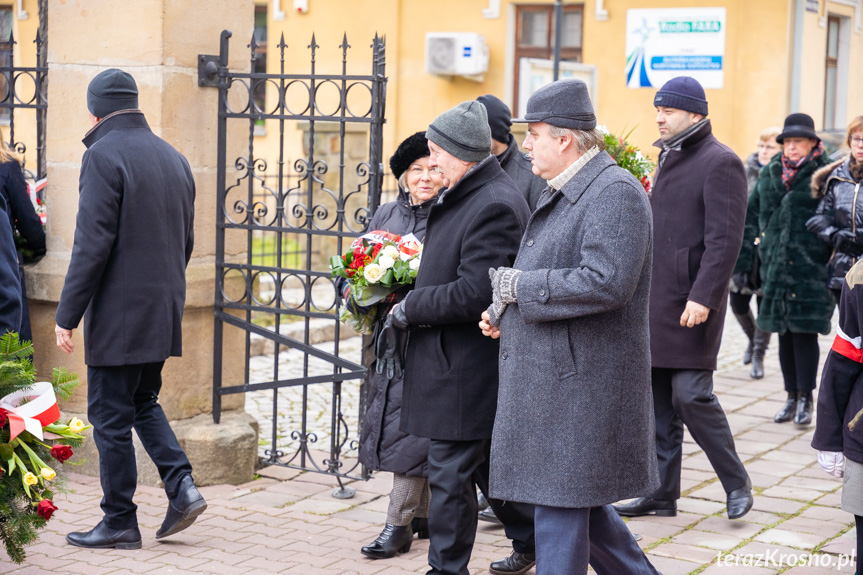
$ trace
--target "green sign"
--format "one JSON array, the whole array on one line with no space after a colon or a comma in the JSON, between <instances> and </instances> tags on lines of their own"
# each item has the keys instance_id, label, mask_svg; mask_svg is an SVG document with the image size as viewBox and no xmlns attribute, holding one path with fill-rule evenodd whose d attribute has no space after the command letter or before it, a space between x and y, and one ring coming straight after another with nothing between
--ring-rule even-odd
<instances>
[{"instance_id":1,"label":"green sign","mask_svg":"<svg viewBox=\"0 0 863 575\"><path fill-rule=\"evenodd\" d=\"M721 22L717 20L696 20L692 21L659 21L659 28L661 33L718 33L721 29Z\"/></svg>"}]
</instances>

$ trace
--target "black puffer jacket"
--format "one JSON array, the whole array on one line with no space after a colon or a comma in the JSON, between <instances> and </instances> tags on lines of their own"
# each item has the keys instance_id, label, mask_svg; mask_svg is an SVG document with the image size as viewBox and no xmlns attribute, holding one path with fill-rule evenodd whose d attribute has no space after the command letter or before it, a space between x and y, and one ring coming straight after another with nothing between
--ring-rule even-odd
<instances>
[{"instance_id":1,"label":"black puffer jacket","mask_svg":"<svg viewBox=\"0 0 863 575\"><path fill-rule=\"evenodd\" d=\"M369 469L393 472L416 477L427 477L427 463L429 440L408 434L399 430L402 401L403 378L388 379L383 375L377 373L374 355L374 347L376 336L391 307L381 305L378 310L375 335L364 339L364 363L369 369L366 382L367 390L367 408L360 435L359 460ZM398 200L385 204L378 209L369 225L369 230L382 230L401 235L412 233L420 240L424 239L429 207L436 201L436 197L416 206L411 205L408 194L402 190Z\"/></svg>"},{"instance_id":2,"label":"black puffer jacket","mask_svg":"<svg viewBox=\"0 0 863 575\"><path fill-rule=\"evenodd\" d=\"M820 239L830 244L832 234L840 230L851 230L856 236L856 242L863 247L863 195L860 182L853 179L849 167L850 157L831 164L817 171L812 177L811 186L813 197L820 200L815 216L810 224L810 228L817 232ZM858 258L842 249L834 249L828 265L829 276L828 287L833 290L841 290L846 275Z\"/></svg>"}]
</instances>

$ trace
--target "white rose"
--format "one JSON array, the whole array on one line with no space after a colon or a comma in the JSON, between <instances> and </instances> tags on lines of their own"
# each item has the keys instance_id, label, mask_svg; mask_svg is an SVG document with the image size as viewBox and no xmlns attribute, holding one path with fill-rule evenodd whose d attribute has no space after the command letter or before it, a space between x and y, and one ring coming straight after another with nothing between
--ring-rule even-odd
<instances>
[{"instance_id":1,"label":"white rose","mask_svg":"<svg viewBox=\"0 0 863 575\"><path fill-rule=\"evenodd\" d=\"M410 269L415 271L419 269L420 263L420 258L418 257L414 259L412 259L409 263L409 265Z\"/></svg>"},{"instance_id":2,"label":"white rose","mask_svg":"<svg viewBox=\"0 0 863 575\"><path fill-rule=\"evenodd\" d=\"M378 283L383 276L385 271L380 265L373 263L368 263L364 268L363 274L365 279L370 283Z\"/></svg>"},{"instance_id":3,"label":"white rose","mask_svg":"<svg viewBox=\"0 0 863 575\"><path fill-rule=\"evenodd\" d=\"M609 133L606 126L602 125L598 125L597 124L596 129L603 134L607 134Z\"/></svg>"},{"instance_id":4,"label":"white rose","mask_svg":"<svg viewBox=\"0 0 863 575\"><path fill-rule=\"evenodd\" d=\"M641 152L637 150L635 153L635 156L636 160L640 161L644 159L644 157Z\"/></svg>"},{"instance_id":5,"label":"white rose","mask_svg":"<svg viewBox=\"0 0 863 575\"><path fill-rule=\"evenodd\" d=\"M399 251L397 247L392 245L386 245L381 251L382 255L384 255L394 260L399 256Z\"/></svg>"},{"instance_id":6,"label":"white rose","mask_svg":"<svg viewBox=\"0 0 863 575\"><path fill-rule=\"evenodd\" d=\"M387 255L381 255L378 259L378 265L385 270L392 268L395 262L394 258Z\"/></svg>"}]
</instances>

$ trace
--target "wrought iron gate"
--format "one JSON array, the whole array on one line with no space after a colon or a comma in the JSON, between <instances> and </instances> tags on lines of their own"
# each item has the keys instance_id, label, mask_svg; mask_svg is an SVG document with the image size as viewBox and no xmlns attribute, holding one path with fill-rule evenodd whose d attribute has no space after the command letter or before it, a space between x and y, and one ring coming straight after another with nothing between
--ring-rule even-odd
<instances>
[{"instance_id":1,"label":"wrought iron gate","mask_svg":"<svg viewBox=\"0 0 863 575\"><path fill-rule=\"evenodd\" d=\"M283 35L277 47L282 66L279 74L254 73L255 39L251 41L252 73L228 70L229 31L222 32L219 57L199 57L200 85L218 81L218 149L215 312L213 392L213 418L219 423L223 396L263 390L272 391L272 442L262 458L266 463L331 474L337 477L367 477L365 468L355 475L358 464L345 465L344 452L357 444L342 412L342 382L364 378L365 368L340 356L339 298L327 264L328 256L343 252L354 238L364 231L379 203L383 178L382 139L385 105L385 40L374 37L370 75L348 75L348 42L345 36L340 46L342 59L340 74L325 74L316 69L315 57L320 47L311 36L309 74L285 74L286 43ZM229 325L245 332L244 383L223 382L223 358L225 331ZM329 449L312 450L318 431L307 416L311 388L331 385L331 413L322 434L329 435ZM249 377L252 333L262 337L274 347L272 366L265 381ZM291 390L299 396L300 421L284 447L279 429L281 391ZM368 138L367 156L353 165L345 150L346 130L356 134L357 124ZM305 156L291 163L286 157L286 140L296 122L303 122ZM277 151L271 159L255 152L256 133L277 126ZM334 342L316 348L310 340L310 325L314 321L332 321ZM316 133L327 125L331 150L338 158L338 166L330 166L316 154ZM228 137L239 122L245 143L242 155L228 164ZM280 351L302 354L291 363L303 368L280 373ZM285 335L285 325L302 325L302 336ZM364 403L360 392L358 421L362 420ZM310 368L310 362L318 365L317 373Z\"/></svg>"}]
</instances>

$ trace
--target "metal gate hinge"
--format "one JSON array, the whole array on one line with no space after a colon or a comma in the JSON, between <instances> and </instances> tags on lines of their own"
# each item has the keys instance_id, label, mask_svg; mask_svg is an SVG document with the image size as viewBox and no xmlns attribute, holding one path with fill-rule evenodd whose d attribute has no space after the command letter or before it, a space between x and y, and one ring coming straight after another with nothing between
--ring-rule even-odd
<instances>
[{"instance_id":1,"label":"metal gate hinge","mask_svg":"<svg viewBox=\"0 0 863 575\"><path fill-rule=\"evenodd\" d=\"M207 55L199 54L198 59L198 83L199 87L219 87L219 56L215 55Z\"/></svg>"}]
</instances>

